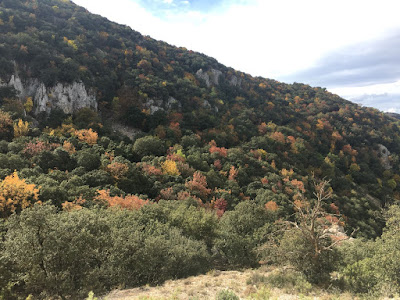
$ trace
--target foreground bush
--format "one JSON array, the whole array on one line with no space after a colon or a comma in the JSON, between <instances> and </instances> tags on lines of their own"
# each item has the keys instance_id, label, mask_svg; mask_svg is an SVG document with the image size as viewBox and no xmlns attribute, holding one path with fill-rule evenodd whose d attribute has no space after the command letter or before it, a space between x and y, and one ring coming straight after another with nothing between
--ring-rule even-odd
<instances>
[{"instance_id":1,"label":"foreground bush","mask_svg":"<svg viewBox=\"0 0 400 300\"><path fill-rule=\"evenodd\" d=\"M221 219L218 228L218 236L215 242L215 246L221 253L223 258L227 261L230 266L248 266L253 267L258 265L256 249L265 241L268 235L273 229L272 223L274 219L273 214L266 211L263 207L251 202L242 202L237 205L233 211L226 212Z\"/></svg>"},{"instance_id":2,"label":"foreground bush","mask_svg":"<svg viewBox=\"0 0 400 300\"><path fill-rule=\"evenodd\" d=\"M375 295L389 296L400 293L400 276L399 272L400 268L400 206L394 205L387 211L387 222L382 236L375 241L366 241L357 240L342 246L341 249L342 258L345 262L345 265L341 272L341 280L345 288L357 293L372 293Z\"/></svg>"},{"instance_id":3,"label":"foreground bush","mask_svg":"<svg viewBox=\"0 0 400 300\"><path fill-rule=\"evenodd\" d=\"M94 210L83 209L78 211L57 213L55 207L47 205L37 205L24 211L19 215L13 215L9 220L8 227L1 253L0 270L6 266L12 267L7 279L3 273L0 278L2 284L12 286L11 290L19 296L32 294L36 298L60 297L63 299L84 297L90 291L101 293L118 286L133 286L146 283L155 284L169 279L192 275L207 269L209 259L205 242L192 240L184 236L179 229L157 221L144 225L140 223L140 211ZM13 299L10 295L6 299Z\"/></svg>"}]
</instances>

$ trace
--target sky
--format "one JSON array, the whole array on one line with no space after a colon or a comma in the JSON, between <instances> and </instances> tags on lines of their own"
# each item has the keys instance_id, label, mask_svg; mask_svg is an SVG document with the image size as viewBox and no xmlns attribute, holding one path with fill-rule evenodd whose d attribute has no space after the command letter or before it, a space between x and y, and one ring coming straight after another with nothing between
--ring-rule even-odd
<instances>
[{"instance_id":1,"label":"sky","mask_svg":"<svg viewBox=\"0 0 400 300\"><path fill-rule=\"evenodd\" d=\"M71 0L92 12L103 16L112 21L129 26L140 33L176 46L200 52L215 58L225 65L252 75L270 78L289 83L299 82L322 87L347 99L365 106L370 106L385 111L400 113L400 20L398 16L400 1L396 0L261 0L93 0Z\"/></svg>"}]
</instances>

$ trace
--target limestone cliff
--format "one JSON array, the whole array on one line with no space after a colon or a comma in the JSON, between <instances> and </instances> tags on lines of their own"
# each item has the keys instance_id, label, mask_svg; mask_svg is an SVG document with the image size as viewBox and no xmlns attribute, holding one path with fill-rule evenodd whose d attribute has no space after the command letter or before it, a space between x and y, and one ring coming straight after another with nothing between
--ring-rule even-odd
<instances>
[{"instance_id":1,"label":"limestone cliff","mask_svg":"<svg viewBox=\"0 0 400 300\"><path fill-rule=\"evenodd\" d=\"M70 84L62 83L58 83L54 86L50 87L45 86L45 84L36 79L30 79L22 80L17 74L13 74L8 82L0 82L0 86L9 86L14 88L17 92L17 96L23 101L28 97L32 98L34 105L34 113L37 114L41 112L49 112L53 109L57 108L69 114L86 107L97 110L97 101L93 90L88 90L82 82L74 82Z\"/></svg>"}]
</instances>

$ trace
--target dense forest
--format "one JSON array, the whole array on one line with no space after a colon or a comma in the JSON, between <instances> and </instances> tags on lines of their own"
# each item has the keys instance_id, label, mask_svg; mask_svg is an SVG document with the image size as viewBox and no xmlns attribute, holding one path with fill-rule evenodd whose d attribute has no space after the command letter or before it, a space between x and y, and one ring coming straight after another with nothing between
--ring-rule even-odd
<instances>
[{"instance_id":1,"label":"dense forest","mask_svg":"<svg viewBox=\"0 0 400 300\"><path fill-rule=\"evenodd\" d=\"M320 88L297 83L289 84L249 75L223 66L214 59L186 49L171 46L89 12L67 0L1 0L0 8L0 299L79 299L91 292L103 293L117 287L131 287L199 273L215 268L237 269L265 264L291 265L309 282L323 286L334 286L356 293L400 293L398 241L400 213L397 203L400 199L400 119L371 108L361 107ZM51 87L80 85L96 101L95 105L79 105L70 112L59 103ZM46 93L29 92L29 87L42 86Z\"/></svg>"}]
</instances>

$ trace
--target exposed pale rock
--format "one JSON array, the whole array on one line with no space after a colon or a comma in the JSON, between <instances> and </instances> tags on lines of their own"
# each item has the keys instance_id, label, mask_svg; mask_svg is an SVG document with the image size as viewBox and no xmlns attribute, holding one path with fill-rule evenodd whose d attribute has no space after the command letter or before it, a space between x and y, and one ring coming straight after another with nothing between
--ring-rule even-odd
<instances>
[{"instance_id":1,"label":"exposed pale rock","mask_svg":"<svg viewBox=\"0 0 400 300\"><path fill-rule=\"evenodd\" d=\"M230 85L235 86L240 86L242 81L241 79L238 79L238 77L234 75L230 78L229 83Z\"/></svg>"},{"instance_id":2,"label":"exposed pale rock","mask_svg":"<svg viewBox=\"0 0 400 300\"><path fill-rule=\"evenodd\" d=\"M380 156L381 163L383 168L387 170L391 169L392 167L390 163L390 158L389 160L390 154L390 153L388 149L384 145L380 144L378 144L378 153Z\"/></svg>"},{"instance_id":3,"label":"exposed pale rock","mask_svg":"<svg viewBox=\"0 0 400 300\"><path fill-rule=\"evenodd\" d=\"M169 110L173 108L181 109L181 104L178 100L173 97L169 97L168 101L166 103L166 109Z\"/></svg>"},{"instance_id":4,"label":"exposed pale rock","mask_svg":"<svg viewBox=\"0 0 400 300\"><path fill-rule=\"evenodd\" d=\"M211 72L210 77L210 78L215 85L218 85L219 83L219 78L223 73L220 71L215 69L211 69L210 72Z\"/></svg>"},{"instance_id":5,"label":"exposed pale rock","mask_svg":"<svg viewBox=\"0 0 400 300\"><path fill-rule=\"evenodd\" d=\"M11 86L18 92L18 96L21 100L25 100L28 97L32 97L34 105L34 110L35 114L42 112L49 112L53 109L57 108L69 114L86 107L97 110L97 102L95 94L92 90L88 91L82 82L74 82L70 84L65 84L59 83L52 87L46 87L43 83L36 79L28 79L23 81L14 73L8 83L0 84L3 86Z\"/></svg>"},{"instance_id":6,"label":"exposed pale rock","mask_svg":"<svg viewBox=\"0 0 400 300\"><path fill-rule=\"evenodd\" d=\"M211 109L211 104L208 102L210 101L204 100L202 104L203 108L210 109Z\"/></svg>"},{"instance_id":7,"label":"exposed pale rock","mask_svg":"<svg viewBox=\"0 0 400 300\"><path fill-rule=\"evenodd\" d=\"M199 69L196 73L196 77L204 80L208 88L209 86L210 88L211 84L218 85L219 83L219 77L224 74L221 71L214 69L209 70L211 71L205 72L201 69Z\"/></svg>"},{"instance_id":8,"label":"exposed pale rock","mask_svg":"<svg viewBox=\"0 0 400 300\"><path fill-rule=\"evenodd\" d=\"M168 97L170 98L165 102L163 100L155 99L150 99L146 100L143 104L144 108L148 109L151 115L158 111L163 111L167 110L176 109L180 110L182 106L180 102L176 99L172 97Z\"/></svg>"},{"instance_id":9,"label":"exposed pale rock","mask_svg":"<svg viewBox=\"0 0 400 300\"><path fill-rule=\"evenodd\" d=\"M208 74L201 69L199 69L196 73L196 77L200 79L203 79L205 82L208 88L209 86L210 88L210 78Z\"/></svg>"},{"instance_id":10,"label":"exposed pale rock","mask_svg":"<svg viewBox=\"0 0 400 300\"><path fill-rule=\"evenodd\" d=\"M161 110L165 110L162 107L163 101L161 100L148 99L143 105L144 105L144 107L150 111L150 114L154 114L155 112Z\"/></svg>"},{"instance_id":11,"label":"exposed pale rock","mask_svg":"<svg viewBox=\"0 0 400 300\"><path fill-rule=\"evenodd\" d=\"M161 107L152 105L150 107L150 113L151 115L158 111L162 111L165 110Z\"/></svg>"}]
</instances>

